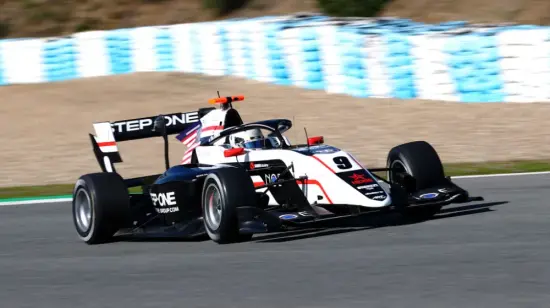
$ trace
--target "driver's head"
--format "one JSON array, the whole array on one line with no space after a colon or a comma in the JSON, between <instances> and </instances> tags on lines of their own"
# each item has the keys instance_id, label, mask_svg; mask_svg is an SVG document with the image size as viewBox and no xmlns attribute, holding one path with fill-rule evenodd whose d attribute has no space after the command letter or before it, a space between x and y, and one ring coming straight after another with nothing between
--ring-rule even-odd
<instances>
[{"instance_id":1,"label":"driver's head","mask_svg":"<svg viewBox=\"0 0 550 308\"><path fill-rule=\"evenodd\" d=\"M240 147L248 149L259 149L264 148L265 142L264 137L259 128L255 128L245 131L236 133L230 136L230 142L232 146L236 147Z\"/></svg>"}]
</instances>

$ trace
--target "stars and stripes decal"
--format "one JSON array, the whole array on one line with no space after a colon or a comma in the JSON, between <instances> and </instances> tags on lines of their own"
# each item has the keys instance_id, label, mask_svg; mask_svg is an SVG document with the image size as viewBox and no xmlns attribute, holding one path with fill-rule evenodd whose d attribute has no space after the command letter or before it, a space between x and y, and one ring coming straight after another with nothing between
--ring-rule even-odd
<instances>
[{"instance_id":1,"label":"stars and stripes decal","mask_svg":"<svg viewBox=\"0 0 550 308\"><path fill-rule=\"evenodd\" d=\"M180 141L180 142L184 144L187 148L181 161L181 164L186 164L191 163L191 159L193 151L196 147L200 145L200 140L198 140L198 132L201 126L200 122L199 122L183 131L175 137Z\"/></svg>"}]
</instances>

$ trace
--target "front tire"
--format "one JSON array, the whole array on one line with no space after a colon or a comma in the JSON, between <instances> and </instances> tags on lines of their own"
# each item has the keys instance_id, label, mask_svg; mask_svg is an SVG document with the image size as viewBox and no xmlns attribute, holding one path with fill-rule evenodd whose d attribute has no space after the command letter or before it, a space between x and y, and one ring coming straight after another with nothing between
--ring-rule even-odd
<instances>
[{"instance_id":1,"label":"front tire","mask_svg":"<svg viewBox=\"0 0 550 308\"><path fill-rule=\"evenodd\" d=\"M388 180L392 183L401 184L406 189L408 193L432 187L446 182L444 169L438 154L430 144L424 141L415 141L397 146L390 150L387 161L387 167L396 171L388 171ZM427 206L423 207L413 208L402 207L402 213L407 219L418 220L423 220L431 218L440 211L442 206ZM409 185L404 183L400 183L397 173L407 173L415 179L414 185Z\"/></svg>"},{"instance_id":2,"label":"front tire","mask_svg":"<svg viewBox=\"0 0 550 308\"><path fill-rule=\"evenodd\" d=\"M246 241L252 239L252 234L239 234L239 223L237 215L237 208L240 206L251 206L255 204L256 200L254 185L249 175L244 170L237 168L224 168L215 171L206 177L203 186L201 203L202 201L203 218L205 229L210 239L219 244L223 244Z\"/></svg>"},{"instance_id":3,"label":"front tire","mask_svg":"<svg viewBox=\"0 0 550 308\"><path fill-rule=\"evenodd\" d=\"M81 240L88 244L98 244L107 242L111 240L113 236L121 227L129 209L129 195L128 190L122 178L117 173L96 173L81 176L76 183L73 192L72 210L73 222L78 235Z\"/></svg>"}]
</instances>

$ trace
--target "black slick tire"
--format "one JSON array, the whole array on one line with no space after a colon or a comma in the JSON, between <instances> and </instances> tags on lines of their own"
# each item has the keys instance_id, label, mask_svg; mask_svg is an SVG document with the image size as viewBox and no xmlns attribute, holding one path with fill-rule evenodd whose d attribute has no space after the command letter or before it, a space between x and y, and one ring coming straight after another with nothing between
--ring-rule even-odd
<instances>
[{"instance_id":1,"label":"black slick tire","mask_svg":"<svg viewBox=\"0 0 550 308\"><path fill-rule=\"evenodd\" d=\"M415 186L407 188L415 191L432 187L446 182L443 166L439 156L433 147L428 143L424 141L414 141L397 146L391 149L388 155L387 162L387 167L396 169L402 172L406 172L415 179ZM441 206L424 206L426 207L410 208L404 207L401 212L407 219L418 220L422 220L429 219L440 211ZM390 181L397 181L394 173L389 170L388 177Z\"/></svg>"},{"instance_id":2,"label":"black slick tire","mask_svg":"<svg viewBox=\"0 0 550 308\"><path fill-rule=\"evenodd\" d=\"M238 206L253 206L256 202L256 196L253 183L247 172L239 168L228 167L216 170L207 176L204 181L201 198L204 225L206 232L211 240L219 244L225 244L246 241L252 239L252 234L240 234L237 210Z\"/></svg>"},{"instance_id":3,"label":"black slick tire","mask_svg":"<svg viewBox=\"0 0 550 308\"><path fill-rule=\"evenodd\" d=\"M120 228L128 216L129 206L129 195L128 190L122 178L117 173L95 173L81 176L76 183L73 192L72 210L73 222L78 235L81 240L88 244L98 244L111 241L113 236Z\"/></svg>"}]
</instances>

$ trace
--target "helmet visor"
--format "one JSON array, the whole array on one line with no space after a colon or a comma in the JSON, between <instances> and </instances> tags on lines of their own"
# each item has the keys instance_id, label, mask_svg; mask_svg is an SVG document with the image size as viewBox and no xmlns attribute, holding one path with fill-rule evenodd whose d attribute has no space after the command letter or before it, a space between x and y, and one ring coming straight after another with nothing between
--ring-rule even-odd
<instances>
[{"instance_id":1,"label":"helmet visor","mask_svg":"<svg viewBox=\"0 0 550 308\"><path fill-rule=\"evenodd\" d=\"M254 149L263 148L264 144L264 140L262 139L258 140L256 140L245 142L243 143L244 148L250 149Z\"/></svg>"}]
</instances>

